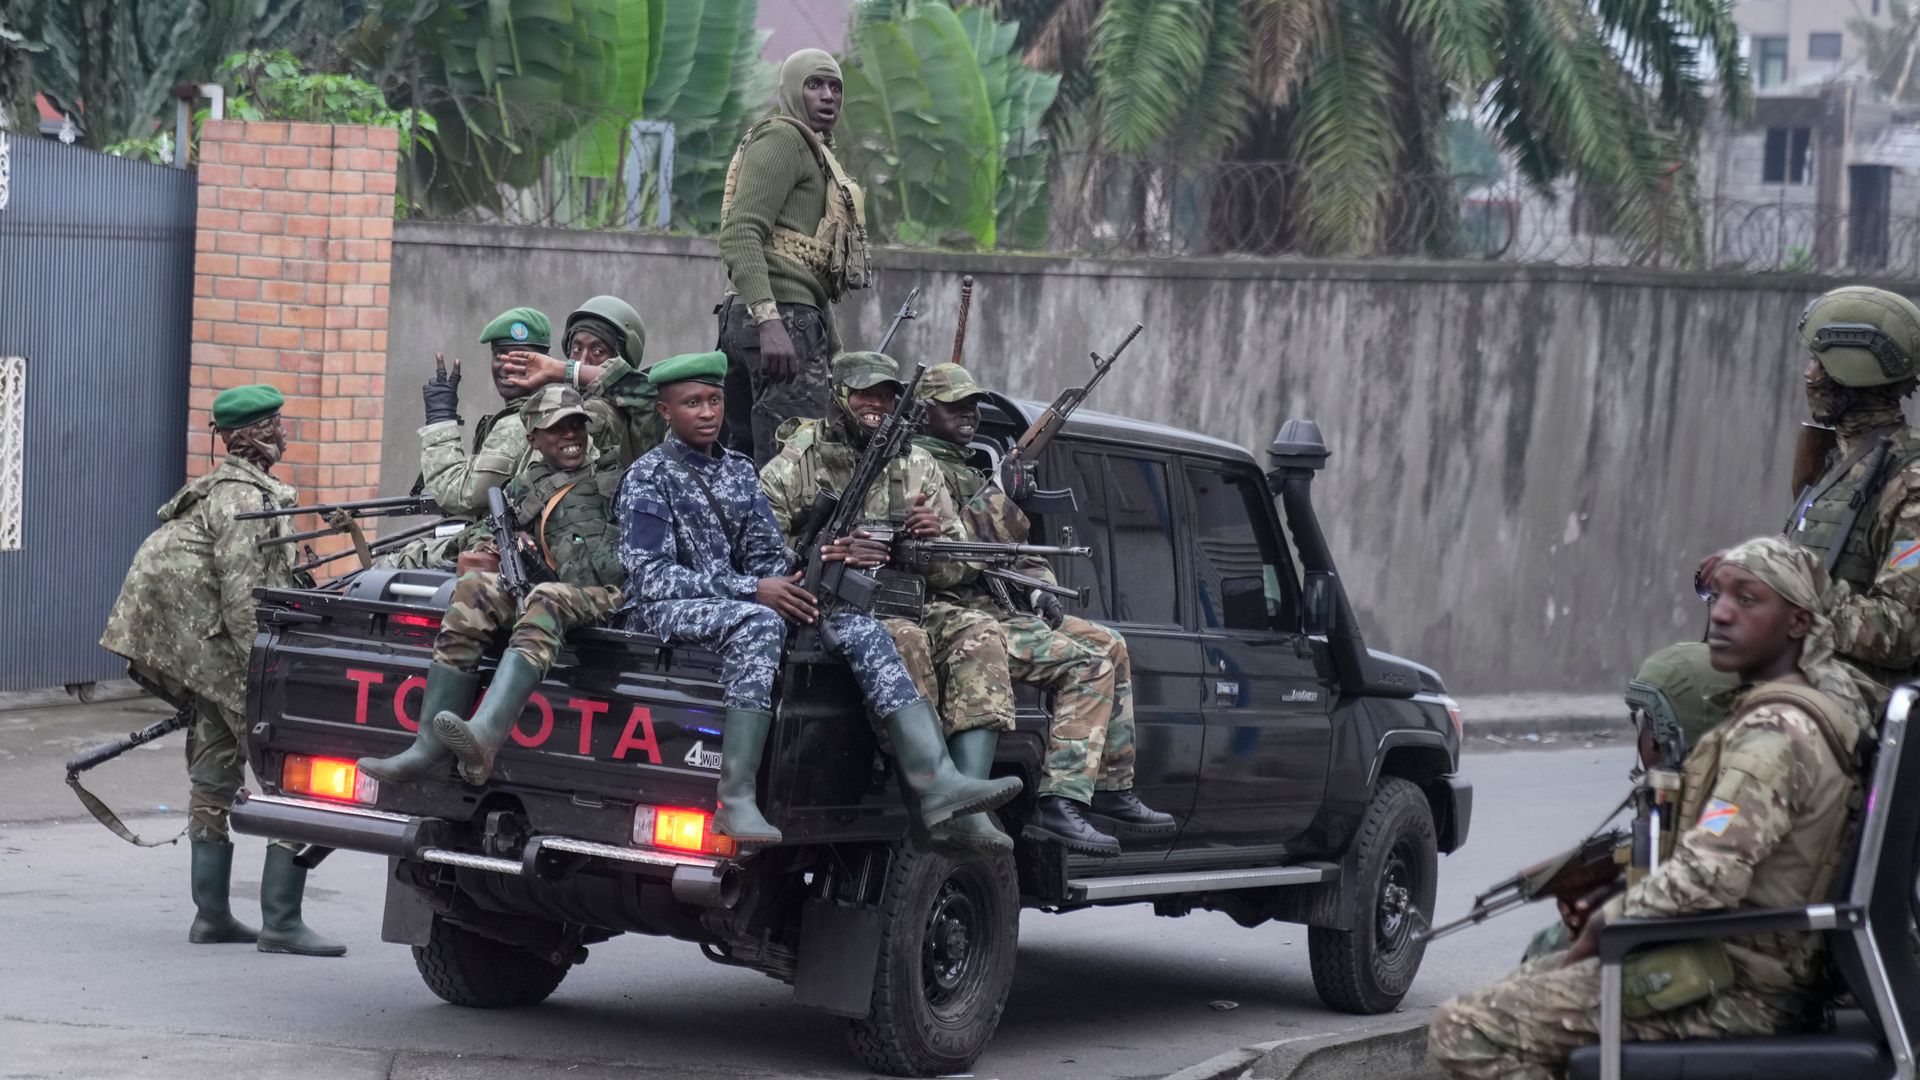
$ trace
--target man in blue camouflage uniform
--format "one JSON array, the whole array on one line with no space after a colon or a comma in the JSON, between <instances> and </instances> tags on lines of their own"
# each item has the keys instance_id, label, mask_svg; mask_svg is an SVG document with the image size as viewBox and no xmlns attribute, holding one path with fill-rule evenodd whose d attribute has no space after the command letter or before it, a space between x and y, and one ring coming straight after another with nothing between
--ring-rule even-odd
<instances>
[{"instance_id":1,"label":"man in blue camouflage uniform","mask_svg":"<svg viewBox=\"0 0 1920 1080\"><path fill-rule=\"evenodd\" d=\"M405 780L427 775L458 758L462 776L473 785L487 782L497 752L537 686L555 660L567 631L599 621L621 605L625 574L617 558L612 506L621 473L613 450L596 455L587 431L589 415L578 392L567 386L550 386L531 396L520 414L536 457L505 487L506 502L532 543L521 559L544 564L555 579L537 584L517 601L495 572L471 572L459 578L436 640L414 744L393 757L359 760L359 767L380 780ZM486 650L504 637L506 644L485 700L469 721L464 716L479 691L478 663Z\"/></svg>"},{"instance_id":2,"label":"man in blue camouflage uniform","mask_svg":"<svg viewBox=\"0 0 1920 1080\"><path fill-rule=\"evenodd\" d=\"M727 706L716 831L742 843L778 843L782 837L756 804L756 778L773 717L772 689L789 623L810 625L823 617L817 600L799 587L800 573L786 573L790 561L750 458L718 444L724 414L725 354L714 352L662 360L650 373L669 432L664 442L632 465L623 482L616 511L625 528L619 554L629 576L634 624L670 642L702 645L721 653ZM884 719L905 783L929 824L999 805L1019 793L1019 780L974 781L959 774L947 755L933 707L919 695L884 627L867 615L841 610L826 614L826 643L849 662L869 705ZM885 548L848 537L826 545L825 558L865 567L886 561Z\"/></svg>"}]
</instances>

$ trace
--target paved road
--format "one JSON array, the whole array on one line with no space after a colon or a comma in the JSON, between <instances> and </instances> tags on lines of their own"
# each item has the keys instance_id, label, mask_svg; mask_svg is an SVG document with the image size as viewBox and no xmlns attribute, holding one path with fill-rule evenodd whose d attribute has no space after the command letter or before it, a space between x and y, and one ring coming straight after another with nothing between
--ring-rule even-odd
<instances>
[{"instance_id":1,"label":"paved road","mask_svg":"<svg viewBox=\"0 0 1920 1080\"><path fill-rule=\"evenodd\" d=\"M185 846L135 851L86 819L60 781L59 759L99 737L139 726L157 714L147 703L123 704L0 714L0 1047L0 1077L196 1077L220 1073L267 1077L689 1077L861 1077L833 1021L789 1005L787 988L760 975L710 964L689 944L629 936L597 947L546 1005L490 1014L442 1005L418 980L407 949L378 942L382 860L342 853L315 874L308 910L314 925L351 943L344 960L266 956L242 947L189 947ZM1058 916L1028 911L1022 921L1019 969L1005 1021L973 1075L1006 1078L1159 1077L1240 1045L1338 1028L1349 1021L1318 1006L1308 972L1304 928L1277 923L1244 930L1219 913L1163 920L1138 906ZM1469 755L1478 798L1469 848L1442 861L1439 918L1459 913L1477 888L1578 838L1624 789L1627 747L1615 744ZM1435 945L1405 1008L1417 1012L1504 971L1548 912L1537 908ZM147 808L184 800L178 735L92 774L115 805ZM242 837L235 882L236 907L251 919L261 844ZM179 817L148 814L135 825L151 835L172 832Z\"/></svg>"}]
</instances>

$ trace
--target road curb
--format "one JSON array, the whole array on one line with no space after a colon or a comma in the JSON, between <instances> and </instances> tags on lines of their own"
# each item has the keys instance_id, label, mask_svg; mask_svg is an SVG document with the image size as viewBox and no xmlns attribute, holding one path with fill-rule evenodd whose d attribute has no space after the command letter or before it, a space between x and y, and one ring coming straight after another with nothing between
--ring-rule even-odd
<instances>
[{"instance_id":1,"label":"road curb","mask_svg":"<svg viewBox=\"0 0 1920 1080\"><path fill-rule=\"evenodd\" d=\"M87 699L83 701L63 688L55 687L32 690L0 692L0 713L33 709L68 707L82 707L107 703L142 696L147 692L130 679L116 679L87 684Z\"/></svg>"},{"instance_id":2,"label":"road curb","mask_svg":"<svg viewBox=\"0 0 1920 1080\"><path fill-rule=\"evenodd\" d=\"M1443 1080L1443 1075L1427 1056L1427 1016L1399 1013L1337 1033L1305 1036L1245 1046L1169 1075L1162 1080L1352 1080L1355 1076L1375 1080Z\"/></svg>"}]
</instances>

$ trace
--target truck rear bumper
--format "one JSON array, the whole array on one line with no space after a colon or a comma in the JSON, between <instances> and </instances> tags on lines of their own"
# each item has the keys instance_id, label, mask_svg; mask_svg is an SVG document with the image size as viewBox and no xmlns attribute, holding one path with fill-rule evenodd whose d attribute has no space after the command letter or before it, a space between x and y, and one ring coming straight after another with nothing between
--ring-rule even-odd
<instances>
[{"instance_id":1,"label":"truck rear bumper","mask_svg":"<svg viewBox=\"0 0 1920 1080\"><path fill-rule=\"evenodd\" d=\"M449 845L452 828L448 822L314 800L254 794L242 790L231 811L231 828L240 833L510 876L544 879L555 876L561 863L585 860L646 876L670 880L673 896L682 902L707 907L731 907L739 898L738 868L729 861L698 855L630 848L563 836L539 835L527 841L516 859L460 850Z\"/></svg>"}]
</instances>

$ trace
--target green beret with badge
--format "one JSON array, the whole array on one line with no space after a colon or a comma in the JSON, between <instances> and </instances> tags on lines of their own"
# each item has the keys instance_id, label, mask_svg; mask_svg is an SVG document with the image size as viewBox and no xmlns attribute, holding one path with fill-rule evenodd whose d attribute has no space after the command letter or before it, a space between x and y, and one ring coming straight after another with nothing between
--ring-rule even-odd
<instances>
[{"instance_id":1,"label":"green beret with badge","mask_svg":"<svg viewBox=\"0 0 1920 1080\"><path fill-rule=\"evenodd\" d=\"M489 345L517 345L543 350L549 347L551 340L551 325L547 316L539 310L528 307L516 307L500 314L487 324L480 336L481 343Z\"/></svg>"},{"instance_id":2,"label":"green beret with badge","mask_svg":"<svg viewBox=\"0 0 1920 1080\"><path fill-rule=\"evenodd\" d=\"M646 370L648 381L656 388L679 382L691 381L715 387L724 387L727 368L726 354L718 351L684 354L662 359Z\"/></svg>"},{"instance_id":3,"label":"green beret with badge","mask_svg":"<svg viewBox=\"0 0 1920 1080\"><path fill-rule=\"evenodd\" d=\"M260 384L233 387L220 393L213 402L212 415L214 427L221 430L235 430L263 420L281 411L284 404L284 398L280 391L271 386Z\"/></svg>"},{"instance_id":4,"label":"green beret with badge","mask_svg":"<svg viewBox=\"0 0 1920 1080\"><path fill-rule=\"evenodd\" d=\"M867 351L842 352L833 358L830 367L832 382L850 390L861 390L885 383L893 383L897 389L904 389L899 376L899 367L896 361L882 353Z\"/></svg>"},{"instance_id":5,"label":"green beret with badge","mask_svg":"<svg viewBox=\"0 0 1920 1080\"><path fill-rule=\"evenodd\" d=\"M930 368L921 380L918 392L920 398L945 404L956 404L989 396L972 378L965 368L956 363L946 362Z\"/></svg>"},{"instance_id":6,"label":"green beret with badge","mask_svg":"<svg viewBox=\"0 0 1920 1080\"><path fill-rule=\"evenodd\" d=\"M529 398L519 414L528 431L548 429L571 416L589 417L582 395L575 388L562 384L554 384L542 388Z\"/></svg>"}]
</instances>

